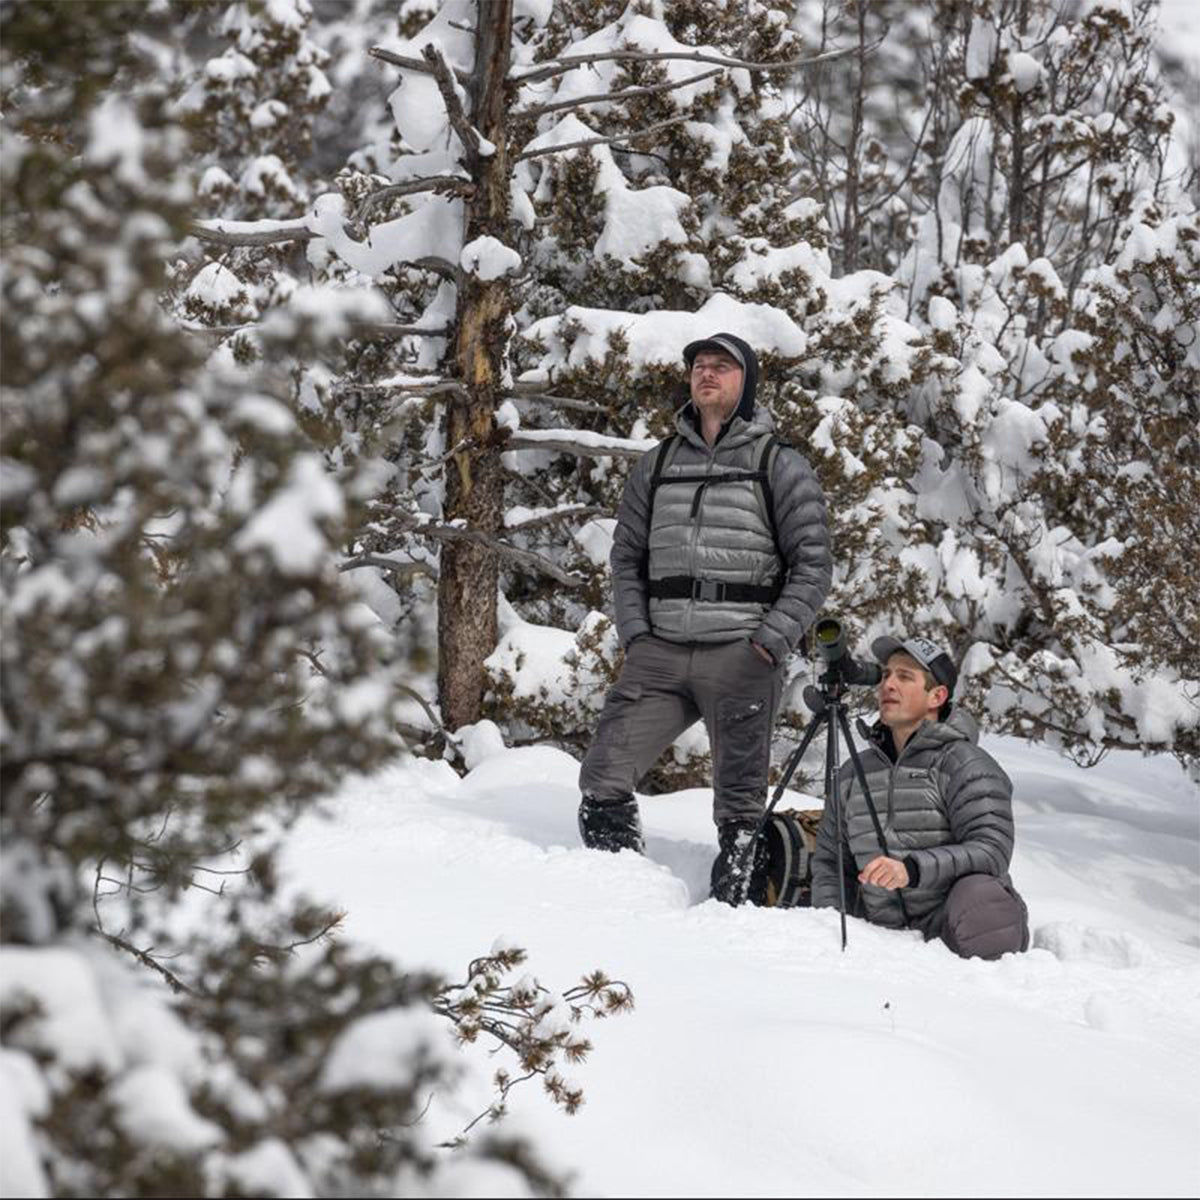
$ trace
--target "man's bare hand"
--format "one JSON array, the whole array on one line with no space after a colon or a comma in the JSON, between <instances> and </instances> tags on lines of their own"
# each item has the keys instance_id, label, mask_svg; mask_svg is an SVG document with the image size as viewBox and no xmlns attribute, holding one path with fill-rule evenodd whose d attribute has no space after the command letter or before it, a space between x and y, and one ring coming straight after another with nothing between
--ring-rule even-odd
<instances>
[{"instance_id":1,"label":"man's bare hand","mask_svg":"<svg viewBox=\"0 0 1200 1200\"><path fill-rule=\"evenodd\" d=\"M877 856L865 866L858 876L859 882L893 890L908 886L909 882L908 870L903 862L884 856Z\"/></svg>"}]
</instances>

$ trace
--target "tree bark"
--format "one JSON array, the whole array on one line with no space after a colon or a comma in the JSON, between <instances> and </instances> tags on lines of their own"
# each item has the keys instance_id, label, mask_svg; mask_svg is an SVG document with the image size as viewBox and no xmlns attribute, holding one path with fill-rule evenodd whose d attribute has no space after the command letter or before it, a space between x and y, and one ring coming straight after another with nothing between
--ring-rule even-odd
<instances>
[{"instance_id":1,"label":"tree bark","mask_svg":"<svg viewBox=\"0 0 1200 1200\"><path fill-rule=\"evenodd\" d=\"M452 398L445 412L445 446L460 447L447 464L444 521L464 521L466 528L494 537L502 528L504 489L494 413L502 398L503 370L512 304L509 286L504 278L484 281L474 274L463 274L458 286L456 364L465 392ZM438 592L438 697L444 724L450 731L479 720L485 684L483 662L497 645L498 553L484 542L466 540L447 544L442 550ZM479 0L476 9L476 59L471 85L471 124L495 149L476 158L474 192L465 199L465 243L486 235L505 241L509 232L509 158L505 132L506 86L511 50L512 0Z\"/></svg>"}]
</instances>

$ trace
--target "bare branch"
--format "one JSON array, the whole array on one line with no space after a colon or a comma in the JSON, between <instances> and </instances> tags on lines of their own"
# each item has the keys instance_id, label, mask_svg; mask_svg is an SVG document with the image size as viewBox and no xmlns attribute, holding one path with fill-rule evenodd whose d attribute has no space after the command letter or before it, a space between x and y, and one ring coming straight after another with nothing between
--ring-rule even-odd
<instances>
[{"instance_id":1,"label":"bare branch","mask_svg":"<svg viewBox=\"0 0 1200 1200\"><path fill-rule=\"evenodd\" d=\"M161 975L175 993L195 996L199 994L161 964L152 954L153 946L146 950L139 949L122 937L107 932L96 925L94 932L112 945L130 954L141 963Z\"/></svg>"},{"instance_id":2,"label":"bare branch","mask_svg":"<svg viewBox=\"0 0 1200 1200\"><path fill-rule=\"evenodd\" d=\"M707 54L698 51L690 52L669 51L662 52L618 51L576 56L564 56L534 70L512 77L512 82L519 85L548 78L565 73L578 67L604 61L648 61L682 60L715 65L726 68L736 68L768 72L798 69L830 62L858 52L857 46L827 52L811 57L794 59L773 63L755 62ZM873 51L880 43L881 39L868 48Z\"/></svg>"},{"instance_id":3,"label":"bare branch","mask_svg":"<svg viewBox=\"0 0 1200 1200\"><path fill-rule=\"evenodd\" d=\"M692 119L687 116L679 116L646 126L641 129L612 137L600 137L526 151L512 157L514 163L574 149L584 148L596 145L630 142L645 135Z\"/></svg>"},{"instance_id":4,"label":"bare branch","mask_svg":"<svg viewBox=\"0 0 1200 1200\"><path fill-rule=\"evenodd\" d=\"M434 709L424 697L414 689L404 684L396 684L397 690L401 691L419 704L434 727L432 731L422 731L427 737L430 732L442 736L446 741L457 744L461 741L461 735L447 730Z\"/></svg>"},{"instance_id":5,"label":"bare branch","mask_svg":"<svg viewBox=\"0 0 1200 1200\"><path fill-rule=\"evenodd\" d=\"M190 234L203 242L231 247L244 246L261 246L294 242L305 242L318 236L309 229L300 225L261 230L230 230L222 228L222 222L192 222L189 228Z\"/></svg>"},{"instance_id":6,"label":"bare branch","mask_svg":"<svg viewBox=\"0 0 1200 1200\"><path fill-rule=\"evenodd\" d=\"M482 151L480 135L471 123L464 110L455 85L455 79L447 62L436 46L428 44L421 49L422 56L428 64L436 82L450 122L464 148L469 166L474 167L478 164Z\"/></svg>"},{"instance_id":7,"label":"bare branch","mask_svg":"<svg viewBox=\"0 0 1200 1200\"><path fill-rule=\"evenodd\" d=\"M473 193L475 185L468 179L454 174L415 178L401 183L386 185L375 190L364 197L353 217L353 221L360 225L364 224L370 211L387 200L406 195L426 193L467 196Z\"/></svg>"},{"instance_id":8,"label":"bare branch","mask_svg":"<svg viewBox=\"0 0 1200 1200\"><path fill-rule=\"evenodd\" d=\"M439 256L428 255L422 258L408 262L398 262L394 265L401 266L406 265L428 270L455 284L460 280L461 272L457 265Z\"/></svg>"},{"instance_id":9,"label":"bare branch","mask_svg":"<svg viewBox=\"0 0 1200 1200\"><path fill-rule=\"evenodd\" d=\"M352 326L380 335L403 336L447 337L453 333L453 327L449 326L425 327L417 325L406 325L395 323L379 322L351 321Z\"/></svg>"},{"instance_id":10,"label":"bare branch","mask_svg":"<svg viewBox=\"0 0 1200 1200\"><path fill-rule=\"evenodd\" d=\"M597 403L543 393L517 393L514 397L519 403L534 402L546 404L571 410L600 414L606 413L610 410L605 406Z\"/></svg>"},{"instance_id":11,"label":"bare branch","mask_svg":"<svg viewBox=\"0 0 1200 1200\"><path fill-rule=\"evenodd\" d=\"M633 97L677 89L712 78L723 73L724 68L717 68L679 81L629 88L618 92L598 93L577 98L518 110L510 114L512 119L535 119L549 113L601 102L619 102Z\"/></svg>"},{"instance_id":12,"label":"bare branch","mask_svg":"<svg viewBox=\"0 0 1200 1200\"><path fill-rule=\"evenodd\" d=\"M388 571L397 583L408 583L418 576L436 579L438 573L430 564L410 561L400 563L384 557L371 554L362 554L339 565L338 570L345 571L367 567L372 567Z\"/></svg>"},{"instance_id":13,"label":"bare branch","mask_svg":"<svg viewBox=\"0 0 1200 1200\"><path fill-rule=\"evenodd\" d=\"M425 383L415 382L410 384L402 383L356 383L346 385L347 390L388 393L392 392L411 393L431 396L448 393L466 395L466 388L460 383L451 379Z\"/></svg>"},{"instance_id":14,"label":"bare branch","mask_svg":"<svg viewBox=\"0 0 1200 1200\"><path fill-rule=\"evenodd\" d=\"M553 579L567 587L576 588L583 586L585 581L581 576L564 570L543 555L516 547L494 536L481 531L448 526L405 522L405 528L414 535L426 537L438 541L468 541L485 546L502 556Z\"/></svg>"},{"instance_id":15,"label":"bare branch","mask_svg":"<svg viewBox=\"0 0 1200 1200\"><path fill-rule=\"evenodd\" d=\"M562 508L506 526L506 532L510 533L526 531L569 518L591 517L598 515L612 515L608 507L577 505Z\"/></svg>"},{"instance_id":16,"label":"bare branch","mask_svg":"<svg viewBox=\"0 0 1200 1200\"><path fill-rule=\"evenodd\" d=\"M422 59L399 55L379 47L372 47L368 52L370 56L374 57L384 62L423 74L430 75L435 74L430 66ZM472 80L471 73L457 68L451 68L455 77L460 83L469 84Z\"/></svg>"},{"instance_id":17,"label":"bare branch","mask_svg":"<svg viewBox=\"0 0 1200 1200\"><path fill-rule=\"evenodd\" d=\"M547 431L516 431L505 443L505 449L539 449L571 454L578 457L599 458L617 457L634 459L643 457L654 443L577 433L574 439L569 430ZM581 436L586 440L575 440Z\"/></svg>"}]
</instances>

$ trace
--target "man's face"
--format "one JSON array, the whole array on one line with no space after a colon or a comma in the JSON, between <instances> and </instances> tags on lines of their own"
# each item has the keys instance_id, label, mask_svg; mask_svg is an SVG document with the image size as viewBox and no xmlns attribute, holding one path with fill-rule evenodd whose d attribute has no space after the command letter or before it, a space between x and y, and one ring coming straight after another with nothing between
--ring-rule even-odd
<instances>
[{"instance_id":1,"label":"man's face","mask_svg":"<svg viewBox=\"0 0 1200 1200\"><path fill-rule=\"evenodd\" d=\"M696 408L702 415L719 418L722 423L732 415L736 408L741 395L744 376L743 368L730 356L718 352L702 351L694 358L690 375L691 398Z\"/></svg>"},{"instance_id":2,"label":"man's face","mask_svg":"<svg viewBox=\"0 0 1200 1200\"><path fill-rule=\"evenodd\" d=\"M927 691L926 673L920 664L908 654L896 652L888 659L878 691L881 722L892 728L904 728L916 726L927 719L933 720L948 697L948 689L940 683Z\"/></svg>"}]
</instances>

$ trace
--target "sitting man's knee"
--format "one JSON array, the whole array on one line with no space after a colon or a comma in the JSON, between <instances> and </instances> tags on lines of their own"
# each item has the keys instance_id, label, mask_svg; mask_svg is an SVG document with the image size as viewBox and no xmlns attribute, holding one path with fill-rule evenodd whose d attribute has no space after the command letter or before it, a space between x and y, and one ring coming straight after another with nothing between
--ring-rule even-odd
<instances>
[{"instance_id":1,"label":"sitting man's knee","mask_svg":"<svg viewBox=\"0 0 1200 1200\"><path fill-rule=\"evenodd\" d=\"M957 955L966 958L995 959L1006 953L1024 951L1029 941L1027 909L1020 896L997 877L975 873L955 881L946 899L940 937Z\"/></svg>"}]
</instances>

